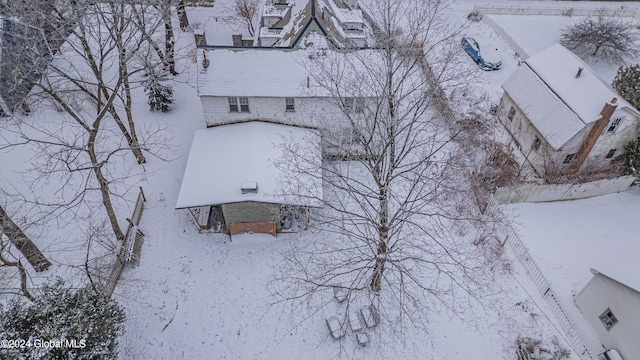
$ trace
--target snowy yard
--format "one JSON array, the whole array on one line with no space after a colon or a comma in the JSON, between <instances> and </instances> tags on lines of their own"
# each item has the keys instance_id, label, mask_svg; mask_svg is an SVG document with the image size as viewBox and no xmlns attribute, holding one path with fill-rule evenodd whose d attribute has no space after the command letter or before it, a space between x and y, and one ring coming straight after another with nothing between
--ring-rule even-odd
<instances>
[{"instance_id":1,"label":"snowy yard","mask_svg":"<svg viewBox=\"0 0 640 360\"><path fill-rule=\"evenodd\" d=\"M556 336L567 349L568 342L546 303L517 260L511 260L512 269L495 271L496 291L481 299L482 306L470 301L464 313L454 314L444 307L432 309L427 328L407 327L399 342L392 336L397 324L382 323L368 331L370 342L365 346L358 345L354 332L346 325L346 336L339 341L332 338L325 320L345 312L330 290L322 296L324 303L314 301L303 308L292 308L277 302L277 282L283 271L284 256L295 246L316 241L332 241L334 235L309 231L293 234L280 234L274 239L247 235L231 238L226 234L199 233L187 210L174 210L194 132L206 128L196 87L196 71L193 56L193 33L177 32L178 74L173 85L176 99L175 109L168 114L150 113L142 89L135 89L134 115L142 129L162 129L166 141L155 156L149 156L144 166L133 165L124 172L130 176L126 183L132 190L126 195L134 199L138 185L143 187L147 200L140 227L146 236L139 266L126 268L113 296L127 310L126 333L119 341L120 359L323 359L339 357L353 359L442 359L511 360L515 358L514 340L519 336L538 338L549 342ZM590 278L589 268L638 259L640 244L634 240L640 229L640 189L634 188L624 193L570 202L508 205L502 208L515 219L517 230L558 292L589 341L594 342L594 335L573 304L573 296ZM54 221L29 229L29 234L40 248L49 254L55 263L52 269L33 278L38 283L59 276L72 280L82 270L75 264L82 263L84 238L89 230L83 221L58 224ZM560 28L577 18L552 16L491 15L492 19L532 54L556 42ZM485 22L472 22L468 34L479 34L491 40L503 55L503 69L493 72L478 72L482 82L469 85L474 89L484 88L492 103L497 103L502 93L500 85L517 68L519 60L508 43ZM28 188L20 171L28 167L35 150L27 146L0 151L0 185L22 190ZM447 13L453 21L462 22L473 7L473 1L457 1ZM57 111L48 110L31 114L46 120L52 131L60 131ZM609 82L618 66L593 64ZM199 14L202 24L220 20L207 11ZM130 214L131 204L123 202L119 206L123 214L121 221ZM206 34L214 42L220 40L219 34ZM570 359L580 359L573 351ZM526 4L548 4L534 1Z\"/></svg>"}]
</instances>

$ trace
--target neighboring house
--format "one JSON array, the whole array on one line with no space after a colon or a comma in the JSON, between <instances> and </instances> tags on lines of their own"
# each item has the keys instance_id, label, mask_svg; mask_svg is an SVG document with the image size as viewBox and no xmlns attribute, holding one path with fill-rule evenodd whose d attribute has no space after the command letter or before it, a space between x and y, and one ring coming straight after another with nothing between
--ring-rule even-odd
<instances>
[{"instance_id":1,"label":"neighboring house","mask_svg":"<svg viewBox=\"0 0 640 360\"><path fill-rule=\"evenodd\" d=\"M365 16L356 1L330 0L266 0L262 13L258 35L258 46L298 48L304 45L303 39L310 33L315 32L322 34L335 48L363 48L367 46L365 31Z\"/></svg>"},{"instance_id":2,"label":"neighboring house","mask_svg":"<svg viewBox=\"0 0 640 360\"><path fill-rule=\"evenodd\" d=\"M637 359L640 353L640 262L630 262L615 265L599 267L591 270L593 277L575 298L575 302L583 315L594 329L603 345L607 349L616 349L625 360Z\"/></svg>"},{"instance_id":3,"label":"neighboring house","mask_svg":"<svg viewBox=\"0 0 640 360\"><path fill-rule=\"evenodd\" d=\"M502 85L504 92L498 111L499 118L528 162L541 174L574 174L606 170L614 159L623 153L623 147L638 136L640 113L620 97L594 73L592 69L579 58L561 45L556 44L525 61Z\"/></svg>"},{"instance_id":4,"label":"neighboring house","mask_svg":"<svg viewBox=\"0 0 640 360\"><path fill-rule=\"evenodd\" d=\"M213 127L196 131L193 140L175 209L189 209L200 229L213 228L220 231L235 233L249 231L270 233L274 236L276 231L301 230L305 228L308 207L322 207L322 182L320 136L317 131L298 127L255 121ZM297 161L294 155L288 151L289 146L304 153L304 162Z\"/></svg>"}]
</instances>

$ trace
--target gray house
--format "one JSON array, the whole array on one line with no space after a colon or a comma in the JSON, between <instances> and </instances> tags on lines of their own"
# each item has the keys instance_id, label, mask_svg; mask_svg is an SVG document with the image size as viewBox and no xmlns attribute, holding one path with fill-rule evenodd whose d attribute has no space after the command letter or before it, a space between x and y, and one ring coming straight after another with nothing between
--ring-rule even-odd
<instances>
[{"instance_id":1,"label":"gray house","mask_svg":"<svg viewBox=\"0 0 640 360\"><path fill-rule=\"evenodd\" d=\"M640 262L631 262L599 267L591 270L593 276L586 285L575 298L575 302L585 318L595 330L602 344L607 350L614 349L625 359L637 359L640 354Z\"/></svg>"}]
</instances>

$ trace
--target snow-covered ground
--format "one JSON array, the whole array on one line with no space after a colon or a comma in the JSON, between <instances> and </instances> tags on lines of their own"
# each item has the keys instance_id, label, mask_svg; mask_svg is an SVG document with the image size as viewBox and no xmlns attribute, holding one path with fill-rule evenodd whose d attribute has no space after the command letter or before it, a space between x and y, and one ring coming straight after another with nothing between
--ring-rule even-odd
<instances>
[{"instance_id":1,"label":"snow-covered ground","mask_svg":"<svg viewBox=\"0 0 640 360\"><path fill-rule=\"evenodd\" d=\"M281 267L283 253L294 243L313 241L313 233L283 234L274 239L240 239L231 243L229 236L222 234L198 233L187 211L174 209L194 131L205 127L201 107L195 87L195 70L191 55L194 47L192 34L178 32L179 74L174 85L176 100L175 110L167 114L149 113L141 88L136 90L135 117L142 128L164 127L168 140L158 157L149 157L139 184L144 188L147 199L140 227L146 236L139 267L126 269L113 295L127 310L126 334L120 339L121 359L325 359L341 355L346 358L510 360L514 358L513 341L519 335L548 339L564 336L544 301L515 259L512 272L497 273L495 280L501 291L484 299L486 307L470 306L463 319L453 318L445 311L434 311L427 329L418 328L402 341L385 341L380 333L372 332L372 343L366 347L357 347L351 334L341 343L331 339L324 319L335 314L336 305L316 313L314 303L303 314L275 302L273 282ZM593 199L551 204L520 204L506 207L521 225L518 230L566 304L572 305L572 294L588 281L590 267L606 264L604 254L618 253L622 256L637 257L640 247L629 239L640 231L637 219L640 214L640 191L635 190ZM35 242L56 261L56 274L69 277L77 270L67 264L74 257L62 252L70 247L68 243L82 240L83 230L69 226L30 232ZM518 65L507 42L485 23L471 23L469 30L490 38L503 54L503 70L483 73L488 94L497 99L501 93L500 85ZM23 148L0 153L0 185L21 184L20 170L34 153ZM458 1L448 13L457 21L463 21L474 5L473 1ZM535 32L534 26L551 27L552 20L522 21L519 26ZM49 118L55 111L33 114ZM551 3L528 1L527 5ZM496 19L506 27L508 20Z\"/></svg>"}]
</instances>

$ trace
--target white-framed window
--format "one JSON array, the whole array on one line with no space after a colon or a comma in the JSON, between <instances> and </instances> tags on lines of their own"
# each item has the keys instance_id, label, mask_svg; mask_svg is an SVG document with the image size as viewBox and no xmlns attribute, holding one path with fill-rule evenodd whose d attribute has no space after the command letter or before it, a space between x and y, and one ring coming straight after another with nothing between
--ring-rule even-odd
<instances>
[{"instance_id":1,"label":"white-framed window","mask_svg":"<svg viewBox=\"0 0 640 360\"><path fill-rule=\"evenodd\" d=\"M247 97L228 97L229 111L232 112L249 112L249 101Z\"/></svg>"},{"instance_id":2,"label":"white-framed window","mask_svg":"<svg viewBox=\"0 0 640 360\"><path fill-rule=\"evenodd\" d=\"M616 324L618 323L618 319L617 318L613 313L610 308L607 308L599 317L606 329L609 330Z\"/></svg>"},{"instance_id":3,"label":"white-framed window","mask_svg":"<svg viewBox=\"0 0 640 360\"><path fill-rule=\"evenodd\" d=\"M573 154L568 154L565 158L563 162L563 164L567 164L571 162L575 159L576 155L575 153L571 153Z\"/></svg>"},{"instance_id":4,"label":"white-framed window","mask_svg":"<svg viewBox=\"0 0 640 360\"><path fill-rule=\"evenodd\" d=\"M347 98L343 98L344 109L345 113L360 113L364 112L364 100L363 98L345 97Z\"/></svg>"},{"instance_id":5,"label":"white-framed window","mask_svg":"<svg viewBox=\"0 0 640 360\"><path fill-rule=\"evenodd\" d=\"M516 110L512 105L508 113L507 117L509 120L513 120L515 116L516 112Z\"/></svg>"},{"instance_id":6,"label":"white-framed window","mask_svg":"<svg viewBox=\"0 0 640 360\"><path fill-rule=\"evenodd\" d=\"M240 109L241 112L250 112L249 107L249 102L247 97L239 97Z\"/></svg>"},{"instance_id":7,"label":"white-framed window","mask_svg":"<svg viewBox=\"0 0 640 360\"><path fill-rule=\"evenodd\" d=\"M291 97L292 98L286 98L285 101L285 111L290 112L294 112L295 110L295 99Z\"/></svg>"},{"instance_id":8,"label":"white-framed window","mask_svg":"<svg viewBox=\"0 0 640 360\"><path fill-rule=\"evenodd\" d=\"M228 98L229 110L231 112L239 112L238 101L236 97L230 97Z\"/></svg>"},{"instance_id":9,"label":"white-framed window","mask_svg":"<svg viewBox=\"0 0 640 360\"><path fill-rule=\"evenodd\" d=\"M610 133L615 132L616 129L620 124L622 120L621 116L617 118L614 118L610 123L607 129L607 133Z\"/></svg>"},{"instance_id":10,"label":"white-framed window","mask_svg":"<svg viewBox=\"0 0 640 360\"><path fill-rule=\"evenodd\" d=\"M617 149L610 149L607 154L605 158L608 159L613 158L613 157L615 154L616 153Z\"/></svg>"},{"instance_id":11,"label":"white-framed window","mask_svg":"<svg viewBox=\"0 0 640 360\"><path fill-rule=\"evenodd\" d=\"M536 136L533 143L532 148L534 151L538 151L541 145L541 139Z\"/></svg>"}]
</instances>

